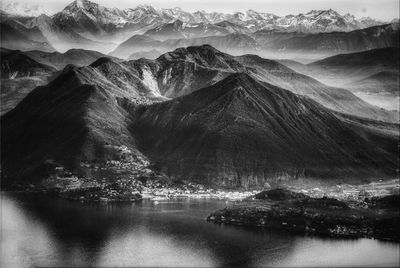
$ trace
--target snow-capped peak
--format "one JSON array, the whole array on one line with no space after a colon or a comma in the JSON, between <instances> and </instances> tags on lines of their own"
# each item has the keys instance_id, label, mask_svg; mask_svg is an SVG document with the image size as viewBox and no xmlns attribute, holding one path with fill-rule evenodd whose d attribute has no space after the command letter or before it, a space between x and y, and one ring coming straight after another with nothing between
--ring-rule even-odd
<instances>
[{"instance_id":1,"label":"snow-capped peak","mask_svg":"<svg viewBox=\"0 0 400 268\"><path fill-rule=\"evenodd\" d=\"M51 13L42 6L38 4L31 4L16 2L11 2L7 3L1 3L2 9L4 11L9 14L14 16L29 17L36 17L42 15L40 14L50 15Z\"/></svg>"},{"instance_id":2,"label":"snow-capped peak","mask_svg":"<svg viewBox=\"0 0 400 268\"><path fill-rule=\"evenodd\" d=\"M65 10L63 11L74 12L78 10L86 10L92 8L98 8L99 6L98 4L91 2L87 0L75 0L75 1L71 3L63 9Z\"/></svg>"},{"instance_id":3,"label":"snow-capped peak","mask_svg":"<svg viewBox=\"0 0 400 268\"><path fill-rule=\"evenodd\" d=\"M85 37L91 39L100 32L106 36L110 32L118 32L119 29L141 31L145 32L156 28L163 29L163 25L181 30L191 27L197 27L204 24L207 32L211 24L224 23L213 27L225 27L224 31L246 33L258 31L263 29L291 31L314 32L347 31L369 27L374 25L383 24L369 18L357 19L351 14L341 15L332 9L324 10L312 10L304 14L280 16L269 13L263 13L250 9L244 12L238 12L231 14L204 11L188 12L178 7L174 8L155 8L149 5L140 5L136 7L123 9L103 7L89 0L75 0L52 17L53 22L63 28L66 24L79 30L81 35L88 33ZM15 2L6 6L4 10L7 13L25 16L38 16L42 13L49 14L36 5L32 6L24 5Z\"/></svg>"}]
</instances>

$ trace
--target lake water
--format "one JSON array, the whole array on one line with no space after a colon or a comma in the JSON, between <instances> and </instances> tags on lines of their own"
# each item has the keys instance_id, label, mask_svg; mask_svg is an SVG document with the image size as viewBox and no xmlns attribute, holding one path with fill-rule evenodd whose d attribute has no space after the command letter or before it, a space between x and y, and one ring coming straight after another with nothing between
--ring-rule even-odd
<instances>
[{"instance_id":1,"label":"lake water","mask_svg":"<svg viewBox=\"0 0 400 268\"><path fill-rule=\"evenodd\" d=\"M151 201L132 204L89 204L48 197L6 194L2 192L1 203L1 267L66 266L92 266L111 267L136 266L216 267L304 266L399 266L399 244L368 239L346 240L323 239L264 230L215 225L204 220L211 211L231 205L225 201L207 200L180 200L155 203Z\"/></svg>"}]
</instances>

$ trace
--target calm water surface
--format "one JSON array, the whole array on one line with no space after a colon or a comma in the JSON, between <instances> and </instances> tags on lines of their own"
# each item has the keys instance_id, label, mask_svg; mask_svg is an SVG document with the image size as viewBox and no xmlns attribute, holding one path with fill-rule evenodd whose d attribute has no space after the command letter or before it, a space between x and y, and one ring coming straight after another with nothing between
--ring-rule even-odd
<instances>
[{"instance_id":1,"label":"calm water surface","mask_svg":"<svg viewBox=\"0 0 400 268\"><path fill-rule=\"evenodd\" d=\"M133 204L88 204L47 197L16 195L1 193L1 246L0 267L65 266L111 266L115 267L132 266L141 266L230 267L234 266L247 267L274 266L399 266L399 244L368 239L348 240L338 240L292 235L283 233L249 229L229 226L220 226L208 223L204 219L211 211L231 205L225 201L207 200L183 200L155 203L151 201Z\"/></svg>"}]
</instances>

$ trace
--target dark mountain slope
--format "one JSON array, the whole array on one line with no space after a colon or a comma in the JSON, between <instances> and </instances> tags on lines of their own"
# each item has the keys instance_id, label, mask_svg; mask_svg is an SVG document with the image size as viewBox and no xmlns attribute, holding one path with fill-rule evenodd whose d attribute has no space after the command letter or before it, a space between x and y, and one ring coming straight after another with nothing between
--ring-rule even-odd
<instances>
[{"instance_id":1,"label":"dark mountain slope","mask_svg":"<svg viewBox=\"0 0 400 268\"><path fill-rule=\"evenodd\" d=\"M12 78L30 76L38 76L48 74L52 72L56 71L56 69L52 67L38 62L27 56L21 51L15 50L16 51L5 52L1 51L1 78L4 79L12 77Z\"/></svg>"},{"instance_id":2,"label":"dark mountain slope","mask_svg":"<svg viewBox=\"0 0 400 268\"><path fill-rule=\"evenodd\" d=\"M246 66L251 74L258 79L275 85L291 91L296 94L306 96L333 110L363 117L392 122L398 122L398 114L380 109L363 101L354 95L348 90L336 87L328 86L308 76L298 73L287 67L275 61L261 58L255 55L244 55L235 58L240 62Z\"/></svg>"},{"instance_id":3,"label":"dark mountain slope","mask_svg":"<svg viewBox=\"0 0 400 268\"><path fill-rule=\"evenodd\" d=\"M126 127L129 122L126 118L127 114L120 104L123 99L133 99L139 96L139 90L134 92L131 88L122 88L115 85L105 77L100 69L111 68L118 64L106 59L97 61L93 67L81 67L67 66L57 78L46 86L39 87L34 90L15 108L1 118L2 183L7 184L45 179L49 172L47 164L54 163L78 174L90 177L95 176L82 166L83 162L93 161L120 160L121 150L128 152L128 157L132 157L132 163L138 163L145 158L136 149L134 139ZM126 146L126 151L122 146Z\"/></svg>"},{"instance_id":4,"label":"dark mountain slope","mask_svg":"<svg viewBox=\"0 0 400 268\"><path fill-rule=\"evenodd\" d=\"M399 84L400 86L399 79L399 72L393 71L382 71L362 79L358 81L352 82L347 87L353 91L355 91L378 94L386 93L397 97L400 93Z\"/></svg>"},{"instance_id":5,"label":"dark mountain slope","mask_svg":"<svg viewBox=\"0 0 400 268\"><path fill-rule=\"evenodd\" d=\"M391 68L399 68L399 48L393 47L387 47L389 48L374 49L356 53L341 54L326 58L309 64L311 66L318 66L327 68L338 67L346 67L355 68L360 67L381 66Z\"/></svg>"},{"instance_id":6,"label":"dark mountain slope","mask_svg":"<svg viewBox=\"0 0 400 268\"><path fill-rule=\"evenodd\" d=\"M253 36L263 49L298 51L321 52L351 52L390 47L399 47L399 24L396 23L391 24L376 26L349 32L336 32L309 34L292 32L292 33L264 30L259 31L254 33Z\"/></svg>"},{"instance_id":7,"label":"dark mountain slope","mask_svg":"<svg viewBox=\"0 0 400 268\"><path fill-rule=\"evenodd\" d=\"M4 114L12 109L35 88L46 84L52 79L53 75L49 73L49 75L34 76L24 77L9 79L1 79L1 86L0 105L1 109L0 111L0 115Z\"/></svg>"},{"instance_id":8,"label":"dark mountain slope","mask_svg":"<svg viewBox=\"0 0 400 268\"><path fill-rule=\"evenodd\" d=\"M306 96L333 110L363 117L392 122L397 122L398 118L398 114L382 110L363 101L348 91L344 89L327 86L307 76L298 73L282 65L275 61L269 60L253 55L247 55L236 57L231 56L216 49L209 45L203 45L184 48L179 48L171 52L162 55L154 61L142 60L134 61L126 63L136 66L135 69L140 69L144 73L143 80L149 87L158 92L163 96L171 98L188 94L202 88L213 84L223 79L229 74L239 72L245 72L253 76L259 80L287 89L297 94ZM153 67L149 66L150 62Z\"/></svg>"},{"instance_id":9,"label":"dark mountain slope","mask_svg":"<svg viewBox=\"0 0 400 268\"><path fill-rule=\"evenodd\" d=\"M54 166L64 167L75 174L99 180L105 176L114 179L124 176L133 176L133 172L150 170L148 156L164 172L173 177L195 180L207 183L237 187L260 185L270 180L296 178L338 178L348 179L391 176L396 168L395 144L397 137L394 131L377 131L375 125L367 126L361 121L339 117L316 103L269 84L259 82L245 74L234 74L212 86L173 100L150 105L139 98L155 99L154 92L150 92L139 77L147 75L138 66L138 62L117 63L108 58L102 58L87 67L67 66L59 76L47 85L35 89L15 108L1 118L2 183L35 182L48 176ZM146 65L148 72L158 67L151 61L141 60L141 66ZM97 170L90 168L92 164L106 168ZM395 128L380 122L385 128ZM134 103L146 103L141 107ZM105 162L113 159L117 162Z\"/></svg>"},{"instance_id":10,"label":"dark mountain slope","mask_svg":"<svg viewBox=\"0 0 400 268\"><path fill-rule=\"evenodd\" d=\"M393 47L387 47L389 48L375 49L354 53L341 54L330 57L305 65L289 65L297 71L314 77L322 81L327 81L328 83L337 84L354 82L375 74L384 71L399 71L399 48Z\"/></svg>"},{"instance_id":11,"label":"dark mountain slope","mask_svg":"<svg viewBox=\"0 0 400 268\"><path fill-rule=\"evenodd\" d=\"M360 127L340 119L331 112L316 103L269 84L259 82L245 74L233 74L212 86L197 91L191 94L169 101L140 108L132 115L134 123L131 129L137 136L143 150L165 173L173 177L234 187L260 185L267 181L302 177L321 178L339 178L346 180L395 174L397 158L395 146L397 137L394 135L375 132L370 129Z\"/></svg>"},{"instance_id":12,"label":"dark mountain slope","mask_svg":"<svg viewBox=\"0 0 400 268\"><path fill-rule=\"evenodd\" d=\"M60 53L56 52L50 53L38 51L29 51L25 52L8 50L2 49L2 54L6 55L2 60L2 73L3 77L1 85L1 106L2 104L1 115L13 108L32 90L36 87L44 85L53 79L58 74L54 66L60 68L70 63L74 63L77 65L88 65L99 59L104 63L117 68L124 66L122 73L113 73L110 68L109 73L104 72L103 75L108 76L110 80L114 81L116 86L120 87L132 92L132 98L138 100L146 101L150 94L143 93L152 91L142 82L138 71L125 65L118 65L119 59L114 58L108 62L103 54L93 51L89 51L78 49L71 50L64 53ZM157 99L162 98L156 91L152 98ZM8 54L14 55L10 62ZM142 92L140 94L136 91L139 87ZM45 65L41 63L47 63L50 65ZM144 96L139 95L144 94Z\"/></svg>"},{"instance_id":13,"label":"dark mountain slope","mask_svg":"<svg viewBox=\"0 0 400 268\"><path fill-rule=\"evenodd\" d=\"M15 107L28 93L36 87L46 84L51 78L56 70L54 67L40 63L25 55L25 53L17 50L10 50L1 48L1 99L1 109L0 113L1 115Z\"/></svg>"},{"instance_id":14,"label":"dark mountain slope","mask_svg":"<svg viewBox=\"0 0 400 268\"><path fill-rule=\"evenodd\" d=\"M52 66L60 70L64 68L66 65L71 64L79 66L85 66L89 65L98 59L107 56L99 52L91 50L77 49L71 49L63 53L56 52L50 53L39 51L26 51L25 54L37 61L44 64Z\"/></svg>"}]
</instances>

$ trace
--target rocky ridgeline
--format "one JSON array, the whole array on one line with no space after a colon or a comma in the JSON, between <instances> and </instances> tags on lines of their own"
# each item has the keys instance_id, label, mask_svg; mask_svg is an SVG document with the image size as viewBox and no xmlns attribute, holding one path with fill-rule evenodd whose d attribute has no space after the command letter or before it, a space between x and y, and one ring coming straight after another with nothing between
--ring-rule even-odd
<instances>
[{"instance_id":1,"label":"rocky ridgeline","mask_svg":"<svg viewBox=\"0 0 400 268\"><path fill-rule=\"evenodd\" d=\"M351 238L362 237L379 238L377 239L400 241L400 232L397 227L400 222L399 207L392 204L399 201L399 197L384 197L384 201L379 201L376 197L368 208L361 208L349 207L345 202L332 198L312 198L301 193L297 193L287 190L278 188L262 192L254 196L236 204L231 208L227 208L214 212L207 217L207 221L213 222L217 224L221 224L245 226L253 226L271 229L277 229L306 234L311 234L334 237L346 237ZM384 204L391 204L387 206Z\"/></svg>"}]
</instances>

